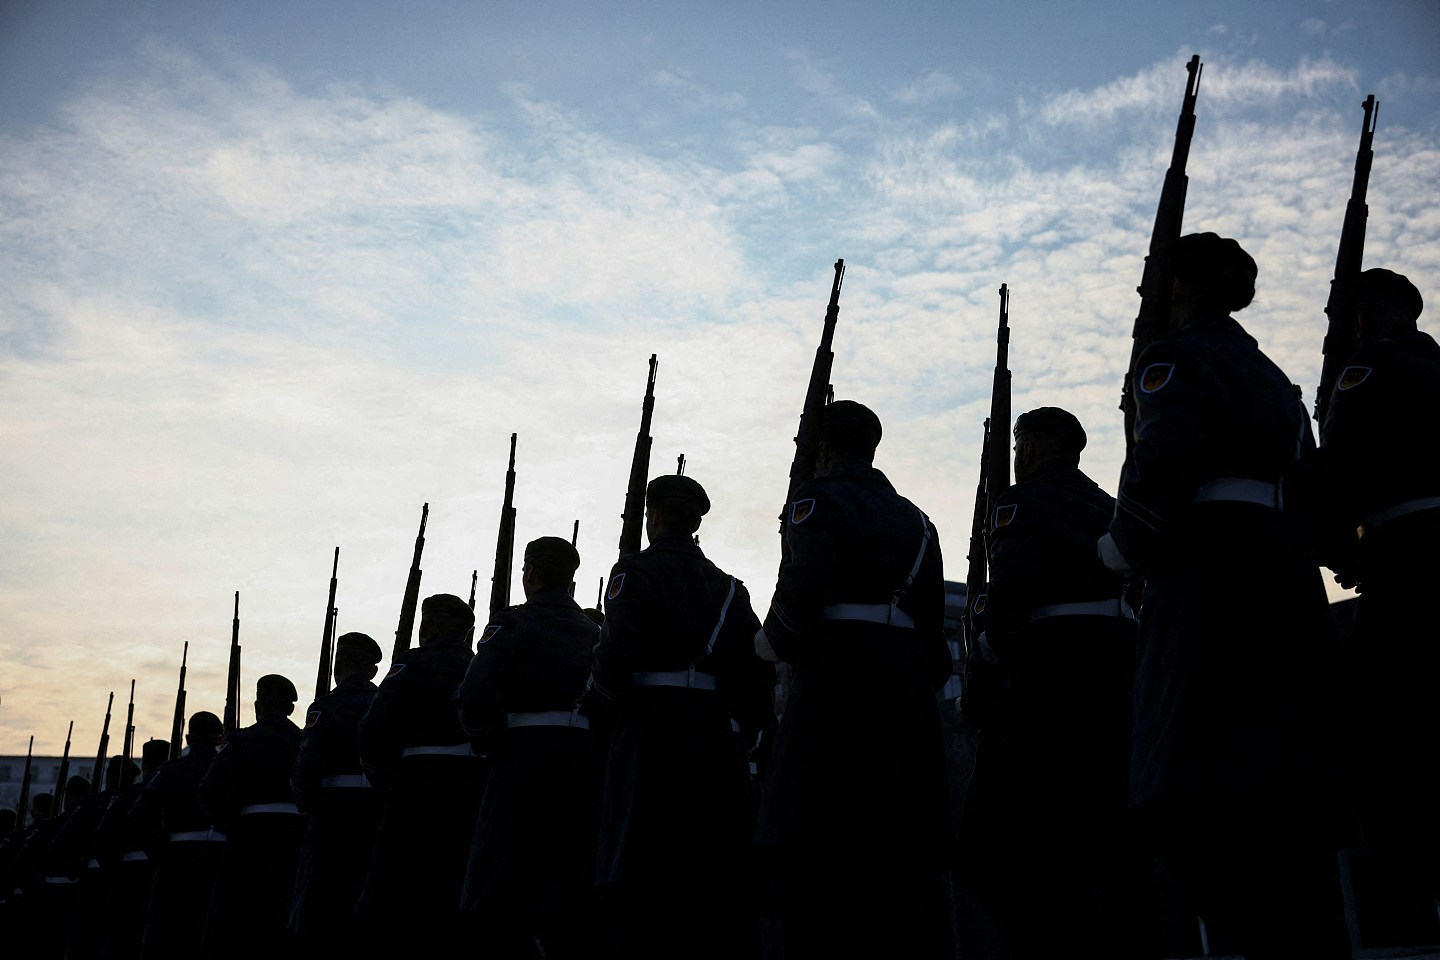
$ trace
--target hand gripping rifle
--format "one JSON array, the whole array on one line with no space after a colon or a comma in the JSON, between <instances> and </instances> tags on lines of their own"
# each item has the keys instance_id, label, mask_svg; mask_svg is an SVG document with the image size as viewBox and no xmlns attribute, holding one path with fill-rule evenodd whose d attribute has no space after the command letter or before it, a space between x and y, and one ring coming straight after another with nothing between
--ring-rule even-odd
<instances>
[{"instance_id":1,"label":"hand gripping rifle","mask_svg":"<svg viewBox=\"0 0 1440 960\"><path fill-rule=\"evenodd\" d=\"M25 827L27 818L29 814L29 808L32 777L33 747L33 734L29 739L29 743L17 807L17 826L21 828Z\"/></svg>"},{"instance_id":2,"label":"hand gripping rifle","mask_svg":"<svg viewBox=\"0 0 1440 960\"><path fill-rule=\"evenodd\" d=\"M825 316L821 339L815 353L801 416L794 440L796 447L790 470L786 501L780 517L780 531L782 538L782 565L789 553L785 545L784 533L791 504L800 485L814 478L818 454L820 427L824 408L832 395L830 380L834 356L832 346L839 308L839 299L845 268L844 259L837 259L834 266L834 277Z\"/></svg>"},{"instance_id":3,"label":"hand gripping rifle","mask_svg":"<svg viewBox=\"0 0 1440 960\"><path fill-rule=\"evenodd\" d=\"M644 504L652 442L650 432L654 406L654 392L658 362L656 354L652 354L649 360L649 369L640 425L636 440L622 514L622 526L619 544L619 557L623 558L640 550L644 516Z\"/></svg>"},{"instance_id":4,"label":"hand gripping rifle","mask_svg":"<svg viewBox=\"0 0 1440 960\"><path fill-rule=\"evenodd\" d=\"M1351 195L1346 207L1333 277L1325 312L1328 318L1327 332L1324 338L1322 370L1315 402L1314 417L1317 422L1323 422L1324 412L1340 370L1353 347L1356 334L1359 278L1362 264L1368 209L1366 198L1373 157L1373 138L1378 110L1374 95L1369 95L1362 105L1364 115L1355 164Z\"/></svg>"},{"instance_id":5,"label":"hand gripping rifle","mask_svg":"<svg viewBox=\"0 0 1440 960\"><path fill-rule=\"evenodd\" d=\"M1149 344L1164 333L1168 324L1174 279L1173 248L1181 233L1188 180L1185 170L1195 123L1194 109L1202 67L1199 56L1195 54L1187 64L1188 81L1177 126L1171 162L1165 176L1140 285L1137 290L1142 301L1132 331L1132 348L1127 375L1122 388L1121 406L1124 416L1127 457L1134 442L1133 438L1136 403L1133 392L1139 358Z\"/></svg>"},{"instance_id":6,"label":"hand gripping rifle","mask_svg":"<svg viewBox=\"0 0 1440 960\"><path fill-rule=\"evenodd\" d=\"M336 614L335 602L338 584L338 559L340 551L338 545L334 551L334 556L325 613L324 625L317 672L315 699L319 699L330 691L330 683L333 666L334 644L334 633Z\"/></svg>"},{"instance_id":7,"label":"hand gripping rifle","mask_svg":"<svg viewBox=\"0 0 1440 960\"><path fill-rule=\"evenodd\" d=\"M227 689L225 710L223 722L226 737L239 728L241 688L241 647L239 643L239 591L234 596L234 613L232 621L232 634L227 675Z\"/></svg>"},{"instance_id":8,"label":"hand gripping rifle","mask_svg":"<svg viewBox=\"0 0 1440 960\"><path fill-rule=\"evenodd\" d=\"M428 516L428 502L422 506L422 514L404 595L392 653L392 661L409 649L411 642L422 572L420 566L424 545L424 537Z\"/></svg>"},{"instance_id":9,"label":"hand gripping rifle","mask_svg":"<svg viewBox=\"0 0 1440 960\"><path fill-rule=\"evenodd\" d=\"M185 718L186 696L186 688L185 684L188 655L188 641L185 641L182 653L182 662L179 672L179 678L172 722L171 735L168 759L173 760L178 759L182 753Z\"/></svg>"},{"instance_id":10,"label":"hand gripping rifle","mask_svg":"<svg viewBox=\"0 0 1440 960\"><path fill-rule=\"evenodd\" d=\"M96 793L100 792L103 787L104 768L108 753L109 739L109 729L112 715L114 695L112 690L109 696L93 770L91 782Z\"/></svg>"},{"instance_id":11,"label":"hand gripping rifle","mask_svg":"<svg viewBox=\"0 0 1440 960\"><path fill-rule=\"evenodd\" d=\"M489 611L491 617L509 605L515 537L516 510L513 504L516 476L515 470L517 434L511 433L510 447L504 494L499 523Z\"/></svg>"},{"instance_id":12,"label":"hand gripping rifle","mask_svg":"<svg viewBox=\"0 0 1440 960\"><path fill-rule=\"evenodd\" d=\"M67 783L69 778L71 739L73 732L74 720L70 721L63 753L57 776L57 781L52 809L52 816L59 816L64 810L63 806Z\"/></svg>"}]
</instances>

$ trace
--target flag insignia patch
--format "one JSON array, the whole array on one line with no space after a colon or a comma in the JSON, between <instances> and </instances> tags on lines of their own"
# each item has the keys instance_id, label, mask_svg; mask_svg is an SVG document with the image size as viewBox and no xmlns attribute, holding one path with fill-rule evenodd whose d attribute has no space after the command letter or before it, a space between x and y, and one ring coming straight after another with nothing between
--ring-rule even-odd
<instances>
[{"instance_id":1,"label":"flag insignia patch","mask_svg":"<svg viewBox=\"0 0 1440 960\"><path fill-rule=\"evenodd\" d=\"M308 728L313 726L319 719L321 715L321 711L317 710L312 710L307 713L305 725Z\"/></svg>"},{"instance_id":2,"label":"flag insignia patch","mask_svg":"<svg viewBox=\"0 0 1440 960\"><path fill-rule=\"evenodd\" d=\"M994 526L996 529L1006 526L1013 522L1018 510L1018 505L1014 504L999 506L995 511Z\"/></svg>"},{"instance_id":3,"label":"flag insignia patch","mask_svg":"<svg viewBox=\"0 0 1440 960\"><path fill-rule=\"evenodd\" d=\"M478 640L478 643L483 644L494 638L501 631L501 626L493 623L487 625Z\"/></svg>"},{"instance_id":4,"label":"flag insignia patch","mask_svg":"<svg viewBox=\"0 0 1440 960\"><path fill-rule=\"evenodd\" d=\"M613 600L619 597L623 588L626 575L625 573L619 573L614 576L610 582L606 595L606 600Z\"/></svg>"},{"instance_id":5,"label":"flag insignia patch","mask_svg":"<svg viewBox=\"0 0 1440 960\"><path fill-rule=\"evenodd\" d=\"M1366 366L1353 365L1345 368L1337 382L1337 389L1343 391L1348 390L1363 383L1371 373L1373 368Z\"/></svg>"},{"instance_id":6,"label":"flag insignia patch","mask_svg":"<svg viewBox=\"0 0 1440 960\"><path fill-rule=\"evenodd\" d=\"M987 595L983 593L977 596L972 608L974 615L984 615L987 604Z\"/></svg>"},{"instance_id":7,"label":"flag insignia patch","mask_svg":"<svg viewBox=\"0 0 1440 960\"><path fill-rule=\"evenodd\" d=\"M815 506L815 501L812 497L806 499L797 501L792 504L790 519L791 524L797 524L801 523L809 517L814 512Z\"/></svg>"},{"instance_id":8,"label":"flag insignia patch","mask_svg":"<svg viewBox=\"0 0 1440 960\"><path fill-rule=\"evenodd\" d=\"M1148 394L1154 393L1166 386L1171 380L1174 370L1174 363L1156 363L1148 366L1142 373L1140 385L1141 391Z\"/></svg>"}]
</instances>

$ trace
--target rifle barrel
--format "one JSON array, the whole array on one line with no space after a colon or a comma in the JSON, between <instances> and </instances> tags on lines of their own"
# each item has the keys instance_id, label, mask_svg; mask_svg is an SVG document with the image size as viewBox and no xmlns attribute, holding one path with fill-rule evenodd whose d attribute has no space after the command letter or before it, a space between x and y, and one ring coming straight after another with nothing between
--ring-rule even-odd
<instances>
[{"instance_id":1,"label":"rifle barrel","mask_svg":"<svg viewBox=\"0 0 1440 960\"><path fill-rule=\"evenodd\" d=\"M658 363L657 354L650 356L646 390L642 404L641 421L635 444L622 515L622 526L619 544L619 556L623 557L638 552L641 548L645 493L648 477L650 455L653 440L650 434L654 405L654 393Z\"/></svg>"},{"instance_id":2,"label":"rifle barrel","mask_svg":"<svg viewBox=\"0 0 1440 960\"><path fill-rule=\"evenodd\" d=\"M109 728L112 715L114 696L113 690L109 695L92 776L92 785L98 793L103 785L104 768L108 753L109 737Z\"/></svg>"},{"instance_id":3,"label":"rifle barrel","mask_svg":"<svg viewBox=\"0 0 1440 960\"><path fill-rule=\"evenodd\" d=\"M489 612L492 617L501 610L509 606L510 590L512 576L516 514L513 504L516 477L515 466L518 434L512 433L502 506L498 530Z\"/></svg>"},{"instance_id":4,"label":"rifle barrel","mask_svg":"<svg viewBox=\"0 0 1440 960\"><path fill-rule=\"evenodd\" d=\"M338 585L338 561L340 550L337 545L334 550L334 556L327 600L318 666L315 698L318 699L329 692L333 660L335 602Z\"/></svg>"},{"instance_id":5,"label":"rifle barrel","mask_svg":"<svg viewBox=\"0 0 1440 960\"><path fill-rule=\"evenodd\" d=\"M184 641L175 706L172 719L171 738L169 752L169 760L178 759L182 752L185 718L186 689L185 685L188 656L188 641Z\"/></svg>"},{"instance_id":6,"label":"rifle barrel","mask_svg":"<svg viewBox=\"0 0 1440 960\"><path fill-rule=\"evenodd\" d=\"M425 540L425 531L428 520L428 502L422 506L422 514L404 595L392 653L392 660L397 658L410 647L422 573L420 566Z\"/></svg>"},{"instance_id":7,"label":"rifle barrel","mask_svg":"<svg viewBox=\"0 0 1440 960\"><path fill-rule=\"evenodd\" d=\"M239 728L240 721L239 717L241 689L241 648L239 642L240 621L239 616L239 591L234 593L234 613L232 623L232 633L227 674L227 693L225 711L223 722L226 736Z\"/></svg>"}]
</instances>

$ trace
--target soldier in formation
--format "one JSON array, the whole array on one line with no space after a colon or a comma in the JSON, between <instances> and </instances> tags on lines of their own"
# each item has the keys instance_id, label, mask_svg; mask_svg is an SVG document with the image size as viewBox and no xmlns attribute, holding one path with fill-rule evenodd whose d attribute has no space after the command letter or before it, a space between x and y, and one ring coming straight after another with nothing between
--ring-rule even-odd
<instances>
[{"instance_id":1,"label":"soldier in formation","mask_svg":"<svg viewBox=\"0 0 1440 960\"><path fill-rule=\"evenodd\" d=\"M598 772L588 718L578 713L575 703L588 675L599 630L567 591L580 562L575 546L560 537L541 537L525 546L521 580L526 602L497 611L477 638L475 653L454 698L459 717L476 750L489 758L490 768L470 850L461 902L470 929L467 939L483 956L499 958L549 957L558 960L587 957L597 920L593 907L594 857L598 802Z\"/></svg>"},{"instance_id":2,"label":"soldier in formation","mask_svg":"<svg viewBox=\"0 0 1440 960\"><path fill-rule=\"evenodd\" d=\"M860 403L840 399L824 408L816 478L800 486L785 519L787 554L764 625L753 640L760 657L792 665L792 681L762 789L758 837L774 890L788 960L860 955L936 958L945 956L946 920L942 883L950 833L941 727L936 696L952 672L951 654L943 632L944 596L940 546L934 526L920 509L900 495L872 462L883 431L876 415Z\"/></svg>"}]
</instances>

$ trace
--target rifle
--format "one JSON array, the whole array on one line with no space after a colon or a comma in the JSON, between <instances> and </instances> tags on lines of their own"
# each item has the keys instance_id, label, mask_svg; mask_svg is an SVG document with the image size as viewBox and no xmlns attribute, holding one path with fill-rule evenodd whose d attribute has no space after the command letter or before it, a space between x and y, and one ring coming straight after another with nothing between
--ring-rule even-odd
<instances>
[{"instance_id":1,"label":"rifle","mask_svg":"<svg viewBox=\"0 0 1440 960\"><path fill-rule=\"evenodd\" d=\"M74 721L71 720L67 732L67 737L57 777L57 782L52 809L52 816L59 816L64 810L63 803L69 775L71 740Z\"/></svg>"},{"instance_id":2,"label":"rifle","mask_svg":"<svg viewBox=\"0 0 1440 960\"><path fill-rule=\"evenodd\" d=\"M579 520L575 519L572 531L572 538L571 545L578 550L578 540ZM576 586L574 580L568 587L568 595L573 599Z\"/></svg>"},{"instance_id":3,"label":"rifle","mask_svg":"<svg viewBox=\"0 0 1440 960\"><path fill-rule=\"evenodd\" d=\"M112 714L114 694L110 692L93 770L91 781L98 793L103 786L104 767L108 752L109 738L109 730Z\"/></svg>"},{"instance_id":4,"label":"rifle","mask_svg":"<svg viewBox=\"0 0 1440 960\"><path fill-rule=\"evenodd\" d=\"M239 727L239 709L241 690L240 668L241 664L241 648L239 642L239 591L234 594L234 614L232 622L232 634L227 675L227 685L226 702L223 722L224 732L227 737Z\"/></svg>"},{"instance_id":5,"label":"rifle","mask_svg":"<svg viewBox=\"0 0 1440 960\"><path fill-rule=\"evenodd\" d=\"M410 647L422 573L420 566L424 545L424 535L428 517L428 502L422 506L422 514L404 595L392 653L392 661L396 659Z\"/></svg>"},{"instance_id":6,"label":"rifle","mask_svg":"<svg viewBox=\"0 0 1440 960\"><path fill-rule=\"evenodd\" d=\"M1188 179L1185 169L1195 124L1194 110L1201 71L1200 57L1194 54L1187 65L1188 81L1176 132L1171 162L1165 176L1140 285L1137 289L1142 301L1132 331L1132 349L1127 373L1122 389L1121 406L1124 416L1127 458L1132 447L1136 404L1133 392L1139 357L1152 341L1164 333L1168 324L1174 279L1173 248L1181 232Z\"/></svg>"},{"instance_id":7,"label":"rifle","mask_svg":"<svg viewBox=\"0 0 1440 960\"><path fill-rule=\"evenodd\" d=\"M468 603L470 609L473 612L476 600L476 589L478 581L478 569L472 571L472 581Z\"/></svg>"},{"instance_id":8,"label":"rifle","mask_svg":"<svg viewBox=\"0 0 1440 960\"><path fill-rule=\"evenodd\" d=\"M29 739L29 743L17 807L17 826L23 829L26 824L26 818L29 814L28 807L29 807L32 778L33 734Z\"/></svg>"},{"instance_id":9,"label":"rifle","mask_svg":"<svg viewBox=\"0 0 1440 960\"><path fill-rule=\"evenodd\" d=\"M658 361L653 353L649 359L649 369L640 425L636 440L622 514L622 527L619 543L619 557L623 558L640 550L644 511L644 503L652 441L650 431L654 405L654 391Z\"/></svg>"},{"instance_id":10,"label":"rifle","mask_svg":"<svg viewBox=\"0 0 1440 960\"><path fill-rule=\"evenodd\" d=\"M325 619L318 665L315 700L329 692L331 675L333 667L333 651L335 619L337 612L334 605L338 586L338 568L339 546L334 549L334 557L325 614Z\"/></svg>"},{"instance_id":11,"label":"rifle","mask_svg":"<svg viewBox=\"0 0 1440 960\"><path fill-rule=\"evenodd\" d=\"M988 577L987 533L989 524L989 514L986 485L989 474L988 464L991 454L991 418L985 418L979 476L977 483L969 544L966 586L967 605L965 622L966 664L979 652L975 649L981 628L981 615L983 611L983 597Z\"/></svg>"},{"instance_id":12,"label":"rifle","mask_svg":"<svg viewBox=\"0 0 1440 960\"><path fill-rule=\"evenodd\" d=\"M491 617L509 605L510 589L512 576L516 513L513 503L516 476L515 469L517 434L512 432L504 496L500 517L489 611Z\"/></svg>"},{"instance_id":13,"label":"rifle","mask_svg":"<svg viewBox=\"0 0 1440 960\"><path fill-rule=\"evenodd\" d=\"M1373 156L1372 146L1378 107L1374 95L1368 95L1362 106L1364 114L1350 198L1347 203L1326 310L1328 325L1322 348L1323 358L1321 375L1316 397L1314 417L1317 422L1323 421L1324 411L1338 375L1353 346L1356 335L1359 275L1361 271L1368 210L1366 197Z\"/></svg>"},{"instance_id":14,"label":"rifle","mask_svg":"<svg viewBox=\"0 0 1440 960\"><path fill-rule=\"evenodd\" d=\"M821 340L816 350L801 416L794 441L796 449L790 470L786 500L780 519L780 530L782 537L782 555L786 552L784 546L784 531L790 505L799 486L814 477L818 454L820 421L824 407L831 396L830 378L833 362L832 342L838 317L839 297L845 268L843 259L838 259L834 266L834 278L825 316Z\"/></svg>"},{"instance_id":15,"label":"rifle","mask_svg":"<svg viewBox=\"0 0 1440 960\"><path fill-rule=\"evenodd\" d=\"M122 747L122 779L129 774L133 761L134 735L135 731L134 722L134 700L135 680L132 678L125 730Z\"/></svg>"},{"instance_id":16,"label":"rifle","mask_svg":"<svg viewBox=\"0 0 1440 960\"><path fill-rule=\"evenodd\" d=\"M186 668L188 657L188 641L185 641L182 655L182 662L179 672L179 679L172 723L171 736L168 760L178 759L181 755L183 740L185 717L186 690L185 686Z\"/></svg>"},{"instance_id":17,"label":"rifle","mask_svg":"<svg viewBox=\"0 0 1440 960\"><path fill-rule=\"evenodd\" d=\"M682 454L677 457L677 469L676 474L682 476L684 475L686 464L685 456Z\"/></svg>"}]
</instances>

